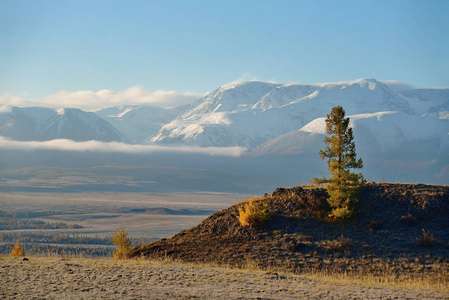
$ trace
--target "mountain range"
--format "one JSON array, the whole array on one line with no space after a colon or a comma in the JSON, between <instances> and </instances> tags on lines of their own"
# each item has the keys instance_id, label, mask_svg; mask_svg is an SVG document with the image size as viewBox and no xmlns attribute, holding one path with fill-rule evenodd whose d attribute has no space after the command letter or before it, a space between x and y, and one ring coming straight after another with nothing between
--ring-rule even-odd
<instances>
[{"instance_id":1,"label":"mountain range","mask_svg":"<svg viewBox=\"0 0 449 300\"><path fill-rule=\"evenodd\" d=\"M0 109L0 135L14 140L23 141L45 141L57 139L68 139L76 141L80 141L95 140L107 142L115 141L122 142L128 142L128 139L113 126L93 112L86 112L79 109L67 108L53 109L37 107L25 108L18 107L2 106Z\"/></svg>"},{"instance_id":2,"label":"mountain range","mask_svg":"<svg viewBox=\"0 0 449 300\"><path fill-rule=\"evenodd\" d=\"M8 107L0 107L0 135L16 140L34 140L39 141L63 138L78 141L96 140L103 141L115 141L137 144L160 144L210 146L242 146L251 150L284 134L298 130L318 118L325 117L335 105L342 105L348 115L369 114L381 112L401 112L387 118L394 119L405 114L420 121L430 117L436 119L449 119L449 89L411 89L400 91L393 91L388 85L374 79L361 79L347 82L316 84L279 84L253 81L227 84L217 89L190 105L168 109L143 105L122 105L105 108L92 112L64 108L60 109ZM446 121L440 121L441 127L447 126Z\"/></svg>"},{"instance_id":3,"label":"mountain range","mask_svg":"<svg viewBox=\"0 0 449 300\"><path fill-rule=\"evenodd\" d=\"M55 109L36 107L28 108L0 106L0 136L19 141L47 141L57 139L70 139L76 141L87 141L118 142L132 144L175 146L220 147L237 146L247 148L245 158L255 161L262 157L282 157L295 156L306 161L311 154L316 160L318 150L322 148L325 131L325 118L334 106L342 105L351 120L358 154L370 165L389 169L404 170L406 164L420 164L432 169L433 176L449 180L449 88L398 90L391 88L388 83L369 78L345 82L314 84L284 84L256 81L232 83L220 87L191 104L169 109L144 105L124 105L108 107L91 112L70 108Z\"/></svg>"}]
</instances>

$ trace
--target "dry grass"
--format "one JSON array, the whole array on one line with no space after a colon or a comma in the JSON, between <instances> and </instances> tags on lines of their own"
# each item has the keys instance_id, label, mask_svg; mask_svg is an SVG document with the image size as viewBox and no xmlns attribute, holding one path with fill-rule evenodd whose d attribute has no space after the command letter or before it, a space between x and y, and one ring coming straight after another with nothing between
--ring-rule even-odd
<instances>
[{"instance_id":1,"label":"dry grass","mask_svg":"<svg viewBox=\"0 0 449 300\"><path fill-rule=\"evenodd\" d=\"M316 184L311 183L307 184L301 184L300 187L304 189L311 189L322 188L326 186L323 184Z\"/></svg>"},{"instance_id":2,"label":"dry grass","mask_svg":"<svg viewBox=\"0 0 449 300\"><path fill-rule=\"evenodd\" d=\"M351 240L342 235L338 238L339 239L326 241L319 243L319 246L331 252L333 252L337 251L351 248L353 244Z\"/></svg>"},{"instance_id":3,"label":"dry grass","mask_svg":"<svg viewBox=\"0 0 449 300\"><path fill-rule=\"evenodd\" d=\"M346 273L323 271L315 271L315 272L303 274L310 278L319 278L328 280L334 282L341 282L355 284L375 284L381 286L394 286L409 289L433 289L445 291L449 291L449 285L447 281L447 275L443 275L424 277L401 275L394 273L390 273L387 271L381 275L379 274L374 274L364 271L350 273Z\"/></svg>"},{"instance_id":4,"label":"dry grass","mask_svg":"<svg viewBox=\"0 0 449 300\"><path fill-rule=\"evenodd\" d=\"M435 283L434 278L414 278L400 277L386 273L381 276L361 272L357 275L326 271L327 272L311 271L297 275L273 268L269 269L260 268L258 262L249 260L239 268L232 268L215 264L183 263L167 259L154 260L136 259L118 261L111 259L91 259L69 258L64 259L35 257L29 257L30 261L24 262L20 259L0 256L0 274L2 279L0 291L0 297L4 299L33 297L42 298L49 298L90 299L94 298L151 299L195 298L212 299L269 298L284 299L313 298L416 298L437 299L449 297L449 289L447 284Z\"/></svg>"},{"instance_id":5,"label":"dry grass","mask_svg":"<svg viewBox=\"0 0 449 300\"><path fill-rule=\"evenodd\" d=\"M449 274L447 270L442 270L438 272L423 274L408 273L406 269L411 268L420 268L423 266L417 263L404 268L402 273L396 269L387 261L379 260L373 261L362 258L358 259L357 267L350 271L342 271L338 265L333 265L332 261L328 261L328 267L324 269L307 268L295 271L292 271L288 268L289 260L283 261L286 267L272 266L266 267L260 261L249 258L246 259L243 264L236 266L231 266L212 262L208 263L190 263L177 260L168 257L161 259L147 259L143 258L127 260L132 261L143 262L147 261L161 265L182 266L188 266L192 268L218 270L239 270L256 274L269 274L281 277L287 277L296 276L342 283L347 284L375 284L379 286L391 286L409 289L434 289L449 292ZM346 248L351 246L351 240L341 237L335 241L341 248ZM350 264L351 260L348 259L347 263ZM366 267L359 267L362 265Z\"/></svg>"},{"instance_id":6,"label":"dry grass","mask_svg":"<svg viewBox=\"0 0 449 300\"><path fill-rule=\"evenodd\" d=\"M348 284L375 284L381 286L393 286L410 289L435 289L449 292L449 281L448 283L449 274L446 270L439 273L420 274L408 273L405 269L402 273L395 269L387 262L379 260L378 262L365 261L365 267L359 267L355 268L349 272L345 271L342 272L339 266L334 266L331 261L326 261L328 268L318 269L313 268L300 270L297 272L290 272L287 268L271 267L262 267L260 263L251 259L247 259L245 263L239 267L242 269L253 272L266 272L276 274L280 276L290 276L294 275L317 279L323 279L332 282L338 282ZM208 264L207 266L222 267L215 264ZM409 267L420 267L417 264ZM288 264L288 261L283 263Z\"/></svg>"},{"instance_id":7,"label":"dry grass","mask_svg":"<svg viewBox=\"0 0 449 300\"><path fill-rule=\"evenodd\" d=\"M417 245L423 247L429 247L437 244L438 242L438 241L434 236L433 234L428 231L427 231L424 229L422 229L422 231L423 235L417 241Z\"/></svg>"}]
</instances>

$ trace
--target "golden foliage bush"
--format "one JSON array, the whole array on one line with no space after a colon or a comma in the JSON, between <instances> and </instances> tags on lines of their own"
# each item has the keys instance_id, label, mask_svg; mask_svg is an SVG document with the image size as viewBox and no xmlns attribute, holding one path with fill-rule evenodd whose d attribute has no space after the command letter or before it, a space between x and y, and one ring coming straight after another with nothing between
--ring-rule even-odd
<instances>
[{"instance_id":1,"label":"golden foliage bush","mask_svg":"<svg viewBox=\"0 0 449 300\"><path fill-rule=\"evenodd\" d=\"M129 253L131 244L131 240L127 233L126 234L125 228L119 228L121 229L117 229L113 236L112 241L114 245L118 246L118 247L117 251L113 253L114 260L115 259L125 259L129 258Z\"/></svg>"},{"instance_id":2,"label":"golden foliage bush","mask_svg":"<svg viewBox=\"0 0 449 300\"><path fill-rule=\"evenodd\" d=\"M18 239L17 241L11 253L10 252L10 257L23 257L25 256L25 252L24 250L19 244Z\"/></svg>"},{"instance_id":3,"label":"golden foliage bush","mask_svg":"<svg viewBox=\"0 0 449 300\"><path fill-rule=\"evenodd\" d=\"M347 207L342 207L344 208L336 208L332 209L330 214L329 217L334 217L342 219L351 217L354 214L354 210Z\"/></svg>"},{"instance_id":4,"label":"golden foliage bush","mask_svg":"<svg viewBox=\"0 0 449 300\"><path fill-rule=\"evenodd\" d=\"M252 227L261 225L270 219L270 214L265 206L259 203L256 203L255 199L251 197L247 203L242 207L241 205L238 209L239 211L239 216L238 218L242 226L247 226Z\"/></svg>"}]
</instances>

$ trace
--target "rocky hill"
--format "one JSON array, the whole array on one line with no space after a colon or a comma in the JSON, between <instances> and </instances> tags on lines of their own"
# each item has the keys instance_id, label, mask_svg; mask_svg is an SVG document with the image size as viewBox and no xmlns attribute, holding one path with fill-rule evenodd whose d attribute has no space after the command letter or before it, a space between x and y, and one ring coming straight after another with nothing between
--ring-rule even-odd
<instances>
[{"instance_id":1,"label":"rocky hill","mask_svg":"<svg viewBox=\"0 0 449 300\"><path fill-rule=\"evenodd\" d=\"M212 262L234 266L244 266L250 263L265 268L278 268L298 273L306 271L362 273L382 274L386 272L411 276L422 276L423 273L435 275L436 280L446 281L449 271L449 232L446 227L449 222L449 186L441 186L417 184L368 183L361 192L354 217L344 222L330 219L327 215L326 189L317 188L306 189L301 187L276 189L273 193L257 199L266 205L271 214L271 219L261 227L251 228L241 226L237 218L239 203L232 206L211 216L195 227L180 233L169 239L163 239L147 245L137 247L132 250L132 257L167 258L190 262Z\"/></svg>"}]
</instances>

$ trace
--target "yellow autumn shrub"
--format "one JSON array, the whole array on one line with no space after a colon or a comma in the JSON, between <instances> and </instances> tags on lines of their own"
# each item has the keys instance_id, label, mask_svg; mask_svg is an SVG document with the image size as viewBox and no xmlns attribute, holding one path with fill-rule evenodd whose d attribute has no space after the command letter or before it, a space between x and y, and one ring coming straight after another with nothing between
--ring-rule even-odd
<instances>
[{"instance_id":1,"label":"yellow autumn shrub","mask_svg":"<svg viewBox=\"0 0 449 300\"><path fill-rule=\"evenodd\" d=\"M261 225L270 219L270 215L265 205L256 202L254 198L251 197L245 205L238 208L239 212L238 218L242 226L247 226L252 227Z\"/></svg>"}]
</instances>

